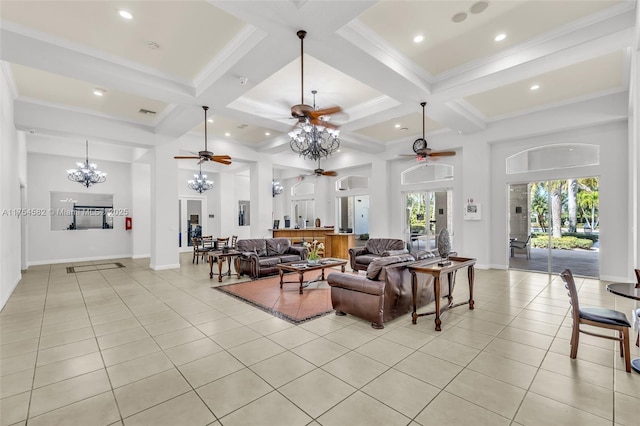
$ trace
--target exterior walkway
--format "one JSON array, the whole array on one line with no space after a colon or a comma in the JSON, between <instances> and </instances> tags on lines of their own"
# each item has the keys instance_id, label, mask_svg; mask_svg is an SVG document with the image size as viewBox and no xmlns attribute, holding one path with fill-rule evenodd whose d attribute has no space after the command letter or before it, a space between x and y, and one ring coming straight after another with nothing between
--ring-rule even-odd
<instances>
[{"instance_id":1,"label":"exterior walkway","mask_svg":"<svg viewBox=\"0 0 640 426\"><path fill-rule=\"evenodd\" d=\"M570 269L574 275L578 276L599 278L599 250L568 250L552 249L552 273L560 273L565 269ZM527 259L524 251L520 251L516 250L514 257L509 257L509 269L515 269L533 271L548 272L548 250L540 248L530 248L530 259Z\"/></svg>"}]
</instances>

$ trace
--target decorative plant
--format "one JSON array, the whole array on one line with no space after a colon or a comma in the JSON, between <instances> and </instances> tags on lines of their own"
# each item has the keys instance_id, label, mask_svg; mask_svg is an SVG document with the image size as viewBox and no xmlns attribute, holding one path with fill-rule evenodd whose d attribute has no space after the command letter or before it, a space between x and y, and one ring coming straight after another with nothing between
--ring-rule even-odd
<instances>
[{"instance_id":1,"label":"decorative plant","mask_svg":"<svg viewBox=\"0 0 640 426\"><path fill-rule=\"evenodd\" d=\"M304 246L305 246L308 252L308 259L314 261L319 259L320 258L319 251L324 249L324 243L320 243L316 240L312 240L314 241L310 243L308 242L304 242Z\"/></svg>"}]
</instances>

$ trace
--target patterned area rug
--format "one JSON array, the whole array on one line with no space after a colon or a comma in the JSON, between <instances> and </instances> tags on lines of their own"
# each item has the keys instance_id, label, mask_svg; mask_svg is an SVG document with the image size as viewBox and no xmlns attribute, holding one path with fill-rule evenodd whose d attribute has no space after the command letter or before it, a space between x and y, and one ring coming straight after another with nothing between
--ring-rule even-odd
<instances>
[{"instance_id":1,"label":"patterned area rug","mask_svg":"<svg viewBox=\"0 0 640 426\"><path fill-rule=\"evenodd\" d=\"M333 311L330 293L330 288L326 281L319 281L311 284L303 289L303 294L299 295L299 287L298 274L285 274L284 279L285 283L281 290L279 284L279 275L241 283L215 287L216 290L229 294L243 301L253 305L273 315L295 324L301 323L327 314ZM313 279L320 275L320 270L305 273L304 277L305 281ZM330 268L325 271L325 276L332 271ZM286 283L286 281L296 281L293 283Z\"/></svg>"}]
</instances>

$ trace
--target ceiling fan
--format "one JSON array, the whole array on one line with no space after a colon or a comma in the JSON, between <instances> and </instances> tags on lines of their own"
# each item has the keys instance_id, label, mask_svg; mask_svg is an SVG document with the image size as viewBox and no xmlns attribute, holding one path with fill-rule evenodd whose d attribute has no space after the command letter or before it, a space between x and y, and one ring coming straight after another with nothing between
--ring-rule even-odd
<instances>
[{"instance_id":1,"label":"ceiling fan","mask_svg":"<svg viewBox=\"0 0 640 426\"><path fill-rule=\"evenodd\" d=\"M337 172L333 171L326 171L320 167L320 159L318 159L318 168L316 168L312 173L302 176L329 176L333 177L337 176Z\"/></svg>"},{"instance_id":2,"label":"ceiling fan","mask_svg":"<svg viewBox=\"0 0 640 426\"><path fill-rule=\"evenodd\" d=\"M201 160L196 164L201 164L206 161L212 161L227 165L231 165L231 157L228 155L213 155L213 152L209 151L208 152L207 143L208 138L207 133L207 110L210 108L207 106L202 106L204 111L205 119L205 145L203 151L199 151L197 156L174 156L174 159L197 159Z\"/></svg>"},{"instance_id":3,"label":"ceiling fan","mask_svg":"<svg viewBox=\"0 0 640 426\"><path fill-rule=\"evenodd\" d=\"M431 157L435 157L454 156L456 155L455 151L433 151L427 146L427 142L425 138L425 110L426 102L421 102L423 119L422 128L422 137L415 140L412 147L415 154L401 154L401 156L406 157L416 157L420 160Z\"/></svg>"},{"instance_id":4,"label":"ceiling fan","mask_svg":"<svg viewBox=\"0 0 640 426\"><path fill-rule=\"evenodd\" d=\"M313 107L304 103L304 56L303 41L307 33L303 30L298 30L297 35L300 40L301 50L301 103L291 107L291 116L299 121L303 123L307 122L313 125L321 126L329 128L338 129L337 125L328 122L324 117L337 113L341 111L341 107L337 106L317 110Z\"/></svg>"}]
</instances>

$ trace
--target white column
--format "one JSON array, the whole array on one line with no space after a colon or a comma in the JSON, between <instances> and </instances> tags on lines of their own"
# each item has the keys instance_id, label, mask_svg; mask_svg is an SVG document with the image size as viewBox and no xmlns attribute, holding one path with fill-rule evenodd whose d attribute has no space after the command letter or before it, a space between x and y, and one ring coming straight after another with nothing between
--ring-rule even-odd
<instances>
[{"instance_id":1,"label":"white column","mask_svg":"<svg viewBox=\"0 0 640 426\"><path fill-rule=\"evenodd\" d=\"M151 219L151 165L144 163L131 163L132 196L131 211L129 215L132 219L132 230L130 231L132 236L132 258L141 258L150 257Z\"/></svg>"},{"instance_id":2,"label":"white column","mask_svg":"<svg viewBox=\"0 0 640 426\"><path fill-rule=\"evenodd\" d=\"M476 258L478 265L490 265L489 255L490 251L490 234L491 202L489 189L491 184L490 173L490 146L486 142L475 140L464 144L462 152L462 193L458 194L454 203L455 208L464 209L468 200L473 198L473 202L481 205L481 220L463 220L461 238L457 232L454 238L456 243L454 248L463 256Z\"/></svg>"},{"instance_id":3,"label":"white column","mask_svg":"<svg viewBox=\"0 0 640 426\"><path fill-rule=\"evenodd\" d=\"M229 173L221 172L215 185L219 185L220 197L218 204L215 208L217 212L216 223L218 223L220 227L220 235L225 236L239 235L238 214L238 205L235 195L235 179L233 174Z\"/></svg>"},{"instance_id":4,"label":"white column","mask_svg":"<svg viewBox=\"0 0 640 426\"><path fill-rule=\"evenodd\" d=\"M268 230L272 228L273 199L271 192L271 183L273 176L272 162L265 159L251 165L250 170L250 225L251 229L250 232L252 238L269 238L273 234Z\"/></svg>"},{"instance_id":5,"label":"white column","mask_svg":"<svg viewBox=\"0 0 640 426\"><path fill-rule=\"evenodd\" d=\"M178 245L178 161L173 158L177 153L177 145L174 140L170 140L158 136L151 167L151 253L150 268L156 270L180 268Z\"/></svg>"},{"instance_id":6,"label":"white column","mask_svg":"<svg viewBox=\"0 0 640 426\"><path fill-rule=\"evenodd\" d=\"M369 218L370 237L374 238L401 238L401 236L395 236L391 235L391 217L392 207L389 201L390 186L389 175L390 169L387 161L374 158L371 164L371 173L369 181L369 191L370 195L369 204L370 211Z\"/></svg>"}]
</instances>

